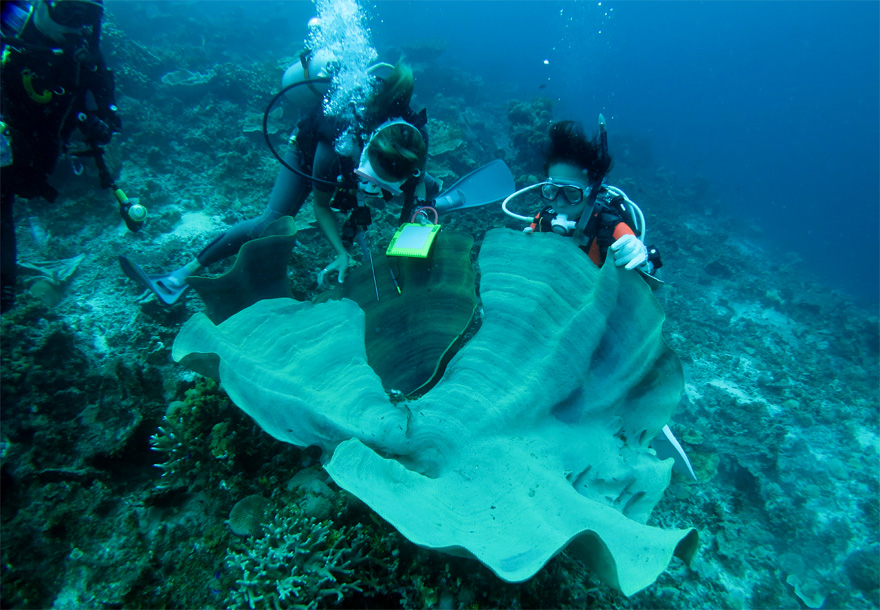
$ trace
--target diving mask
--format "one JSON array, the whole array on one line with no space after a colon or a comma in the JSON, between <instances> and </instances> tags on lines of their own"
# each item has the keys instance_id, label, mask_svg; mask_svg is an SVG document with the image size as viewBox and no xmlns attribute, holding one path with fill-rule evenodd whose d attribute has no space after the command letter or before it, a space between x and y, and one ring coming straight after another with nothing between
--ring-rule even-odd
<instances>
[{"instance_id":1,"label":"diving mask","mask_svg":"<svg viewBox=\"0 0 880 610\"><path fill-rule=\"evenodd\" d=\"M528 186L515 192L503 200L502 205L503 212L511 217L526 222L532 222L533 216L524 216L511 211L508 207L508 203L512 200L530 191L539 190L542 198L549 201L555 201L560 197L560 193L565 201L563 205L577 205L583 202L585 198L589 193L589 188L585 188L577 185L559 183L550 180Z\"/></svg>"},{"instance_id":2,"label":"diving mask","mask_svg":"<svg viewBox=\"0 0 880 610\"><path fill-rule=\"evenodd\" d=\"M584 188L578 185L572 184L562 184L551 181L542 184L541 193L541 197L546 200L552 202L556 201L560 194L570 205L575 205L583 201L584 197Z\"/></svg>"},{"instance_id":3,"label":"diving mask","mask_svg":"<svg viewBox=\"0 0 880 610\"><path fill-rule=\"evenodd\" d=\"M403 185L409 177L397 181L386 179L387 173L380 167L378 172L373 166L373 161L380 153L371 147L376 136L385 129L394 125L404 125L417 132L418 138L422 138L421 132L409 123L399 118L387 121L378 127L371 135L361 154L358 168L353 171L359 178L359 188L368 194L379 196L381 188L395 195L401 194ZM413 172L412 177L417 177L421 176L421 170L417 169Z\"/></svg>"},{"instance_id":4,"label":"diving mask","mask_svg":"<svg viewBox=\"0 0 880 610\"><path fill-rule=\"evenodd\" d=\"M370 161L365 148L364 153L362 153L359 167L353 171L359 177L359 189L371 196L381 196L381 190L384 189L395 195L402 193L402 187L406 180L396 181L390 181L380 178L377 174Z\"/></svg>"}]
</instances>

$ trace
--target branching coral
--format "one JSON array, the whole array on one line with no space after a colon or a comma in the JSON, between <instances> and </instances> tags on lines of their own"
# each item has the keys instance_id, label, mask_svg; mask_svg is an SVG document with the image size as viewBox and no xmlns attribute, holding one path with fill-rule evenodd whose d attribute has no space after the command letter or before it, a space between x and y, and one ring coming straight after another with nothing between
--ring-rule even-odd
<instances>
[{"instance_id":1,"label":"branching coral","mask_svg":"<svg viewBox=\"0 0 880 610\"><path fill-rule=\"evenodd\" d=\"M167 414L155 433L150 437L152 450L163 453L167 456L164 461L155 465L162 470L162 479L156 487L161 488L174 487L184 479L184 464L187 457L187 447L180 442L183 435L182 428L182 419L169 418ZM180 403L173 403L169 406L170 410Z\"/></svg>"},{"instance_id":2,"label":"branching coral","mask_svg":"<svg viewBox=\"0 0 880 610\"><path fill-rule=\"evenodd\" d=\"M155 465L163 471L158 488L188 487L200 479L220 478L215 483L225 486L222 482L239 476L234 464L236 456L236 434L228 422L214 423L223 417L230 403L214 382L200 383L186 391L185 400L171 402L156 432L151 437L152 450L165 454L165 459ZM203 468L202 465L209 462L215 464L217 468Z\"/></svg>"},{"instance_id":3,"label":"branching coral","mask_svg":"<svg viewBox=\"0 0 880 610\"><path fill-rule=\"evenodd\" d=\"M367 538L361 526L334 528L331 522L305 518L297 506L286 506L276 513L271 522L263 524L263 536L248 538L243 551L229 550L226 562L231 569L242 572L237 589L231 591L229 603L236 606L284 608L315 608L337 605L349 594L362 591L355 567L367 560Z\"/></svg>"}]
</instances>

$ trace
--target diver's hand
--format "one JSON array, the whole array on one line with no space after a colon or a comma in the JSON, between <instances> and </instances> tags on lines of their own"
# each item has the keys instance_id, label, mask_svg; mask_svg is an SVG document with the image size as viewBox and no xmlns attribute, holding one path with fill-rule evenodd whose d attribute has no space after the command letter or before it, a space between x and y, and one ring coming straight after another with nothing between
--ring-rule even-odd
<instances>
[{"instance_id":1,"label":"diver's hand","mask_svg":"<svg viewBox=\"0 0 880 610\"><path fill-rule=\"evenodd\" d=\"M614 257L615 266L624 266L628 270L632 270L645 264L648 260L648 252L646 247L635 235L627 234L615 241L610 247Z\"/></svg>"},{"instance_id":2,"label":"diver's hand","mask_svg":"<svg viewBox=\"0 0 880 610\"><path fill-rule=\"evenodd\" d=\"M109 125L94 115L91 115L86 117L82 124L82 131L86 139L97 145L107 145L111 140L113 131Z\"/></svg>"},{"instance_id":3,"label":"diver's hand","mask_svg":"<svg viewBox=\"0 0 880 610\"><path fill-rule=\"evenodd\" d=\"M334 272L338 272L338 283L343 283L349 267L350 257L347 252L338 255L334 261L317 274L317 283L320 285L324 283L326 274Z\"/></svg>"}]
</instances>

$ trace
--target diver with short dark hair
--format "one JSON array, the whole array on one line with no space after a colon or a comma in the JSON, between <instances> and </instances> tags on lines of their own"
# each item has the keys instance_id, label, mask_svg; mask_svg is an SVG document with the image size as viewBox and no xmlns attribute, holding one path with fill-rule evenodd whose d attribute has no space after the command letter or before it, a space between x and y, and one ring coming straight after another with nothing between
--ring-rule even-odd
<instances>
[{"instance_id":1,"label":"diver with short dark hair","mask_svg":"<svg viewBox=\"0 0 880 610\"><path fill-rule=\"evenodd\" d=\"M0 214L0 266L0 291L3 312L14 304L17 257L13 206L16 195L25 198L42 197L52 203L59 193L47 182L59 157L66 149L73 133L77 128L94 151L111 141L112 134L121 131L121 120L116 111L114 75L106 65L99 46L103 5L102 0L40 0L32 4L21 1L3 1L2 6L2 69L0 73L1 115L0 124L2 152L0 187L2 210Z\"/></svg>"},{"instance_id":2,"label":"diver with short dark hair","mask_svg":"<svg viewBox=\"0 0 880 610\"><path fill-rule=\"evenodd\" d=\"M603 182L614 163L608 151L604 117L599 116L599 132L592 139L586 135L581 124L573 121L562 121L551 126L544 168L548 177L546 181L521 189L506 199L503 205L504 211L512 217L531 222L524 232L552 232L573 237L596 265L602 265L610 250L615 264L651 276L662 264L657 248L645 246L645 221L640 209L619 189ZM541 198L548 203L538 214L531 218L513 213L506 207L510 200L519 195L539 188Z\"/></svg>"}]
</instances>

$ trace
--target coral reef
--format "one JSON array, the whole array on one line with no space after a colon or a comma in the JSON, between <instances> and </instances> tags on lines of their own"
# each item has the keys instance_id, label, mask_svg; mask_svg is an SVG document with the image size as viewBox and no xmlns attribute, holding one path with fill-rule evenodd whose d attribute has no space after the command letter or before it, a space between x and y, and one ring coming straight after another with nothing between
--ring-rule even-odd
<instances>
[{"instance_id":1,"label":"coral reef","mask_svg":"<svg viewBox=\"0 0 880 610\"><path fill-rule=\"evenodd\" d=\"M362 584L359 579L360 565L368 560L367 539L360 526L333 528L329 522L319 522L312 518L304 517L296 506L290 505L276 512L270 521L262 525L262 535L248 537L241 552L230 549L225 563L239 576L236 581L237 588L230 592L229 602L233 605L253 608L270 607L282 609L331 607L338 606L344 598L356 592L362 592Z\"/></svg>"},{"instance_id":2,"label":"coral reef","mask_svg":"<svg viewBox=\"0 0 880 610\"><path fill-rule=\"evenodd\" d=\"M524 186L521 176L536 172L541 171L540 162L535 161L542 159L546 145L547 133L552 120L553 100L546 98L538 98L531 101L511 101L508 106L509 137L516 150L516 157L507 159L519 186Z\"/></svg>"},{"instance_id":3,"label":"coral reef","mask_svg":"<svg viewBox=\"0 0 880 610\"><path fill-rule=\"evenodd\" d=\"M106 150L116 180L151 211L143 232L126 233L111 194L98 188L96 170L87 163L78 177L62 161L52 179L62 192L53 206L39 200L16 201L18 246L23 262L85 257L50 306L22 288L17 306L0 321L0 398L3 420L0 430L0 606L22 608L73 607L222 607L241 576L223 563L228 550L245 552L226 522L235 503L252 494L314 510L367 538L369 562L356 563L351 578L363 591L348 590L339 605L366 607L600 607L605 608L802 607L792 575L809 601L824 598L824 607L880 608L878 552L878 345L877 311L819 282L795 256L780 254L753 220L731 213L733 196L675 166L677 160L653 158L647 136L609 131L615 167L609 179L643 207L652 241L663 252L665 287L656 294L667 313L663 336L683 359L687 393L672 424L698 471L699 483L674 475L647 523L667 528L698 523L704 544L690 569L676 558L654 585L628 598L601 584L580 561L562 552L524 584L506 584L479 563L422 549L406 541L362 504L316 474L317 451L281 445L242 414L216 385L203 382L170 362L170 345L184 321L204 307L195 294L170 310L144 298L120 273L115 257L125 252L154 272L176 269L232 223L261 213L279 167L252 129L293 56L289 33L303 26L277 14L257 39L235 14L191 17L192 3L109 3L101 42L116 79L124 130ZM446 67L430 48L418 58L415 104L428 106L429 116L460 132L465 144L443 155L447 181L499 156L508 161L520 185L541 175L544 136L553 113L551 100L509 99L463 69ZM297 217L299 244L290 256L290 280L296 299L309 300L317 291L313 276L334 254L313 228L309 203ZM447 215L443 229L471 232L478 248L491 227L520 228L494 206ZM161 85L162 75L179 70L217 74L210 84L187 88ZM372 243L384 243L400 211L391 201L373 216ZM160 454L149 449L158 426L176 436L155 440L176 450ZM276 116L271 129L282 138L297 119ZM153 462L173 454L165 478ZM305 468L308 492L290 478Z\"/></svg>"}]
</instances>

